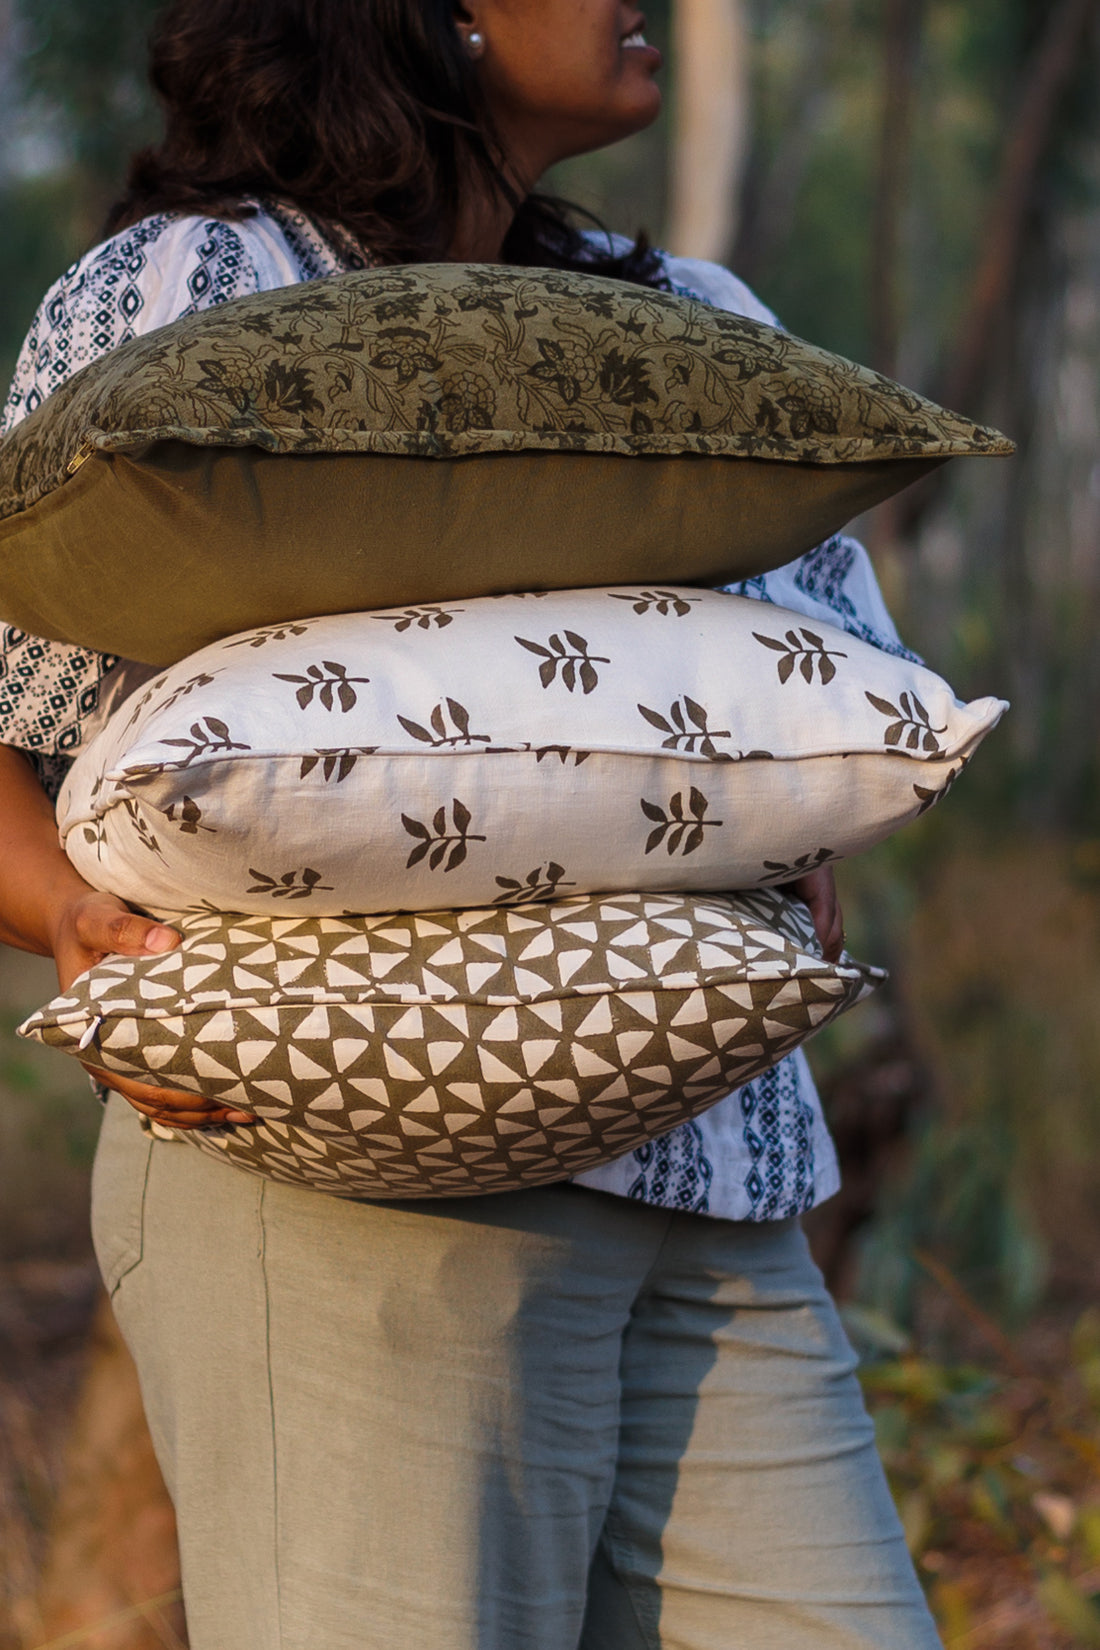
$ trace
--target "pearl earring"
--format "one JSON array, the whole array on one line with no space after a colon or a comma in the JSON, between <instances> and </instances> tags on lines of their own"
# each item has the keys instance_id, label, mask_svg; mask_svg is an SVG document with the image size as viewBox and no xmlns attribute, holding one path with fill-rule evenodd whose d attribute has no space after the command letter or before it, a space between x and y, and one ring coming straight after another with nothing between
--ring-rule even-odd
<instances>
[{"instance_id":1,"label":"pearl earring","mask_svg":"<svg viewBox=\"0 0 1100 1650\"><path fill-rule=\"evenodd\" d=\"M468 49L471 55L476 57L482 54L484 47L484 37L479 31L471 31L467 38L467 43Z\"/></svg>"}]
</instances>

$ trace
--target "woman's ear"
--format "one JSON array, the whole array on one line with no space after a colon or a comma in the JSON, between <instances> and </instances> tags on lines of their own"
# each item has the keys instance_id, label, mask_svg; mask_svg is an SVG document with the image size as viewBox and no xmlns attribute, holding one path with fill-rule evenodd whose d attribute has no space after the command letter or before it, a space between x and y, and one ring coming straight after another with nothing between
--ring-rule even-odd
<instances>
[{"instance_id":1,"label":"woman's ear","mask_svg":"<svg viewBox=\"0 0 1100 1650\"><path fill-rule=\"evenodd\" d=\"M485 10L479 0L468 0L468 3L459 3L454 7L455 25L464 46L470 57L474 59L480 58L484 54L486 43L486 37L481 14Z\"/></svg>"}]
</instances>

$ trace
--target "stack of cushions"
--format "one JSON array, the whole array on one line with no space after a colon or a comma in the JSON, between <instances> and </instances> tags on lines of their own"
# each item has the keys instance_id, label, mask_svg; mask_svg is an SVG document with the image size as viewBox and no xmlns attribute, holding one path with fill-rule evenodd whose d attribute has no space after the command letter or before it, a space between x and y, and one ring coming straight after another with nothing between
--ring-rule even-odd
<instances>
[{"instance_id":1,"label":"stack of cushions","mask_svg":"<svg viewBox=\"0 0 1100 1650\"><path fill-rule=\"evenodd\" d=\"M222 911L323 916L485 905L610 890L747 888L790 880L806 867L862 851L925 810L943 793L1005 708L993 698L962 706L934 673L836 630L758 601L697 588L623 588L492 599L328 618L248 632L209 647L155 678L77 759L59 801L59 824L67 854L86 881L148 909L177 913L201 898Z\"/></svg>"},{"instance_id":2,"label":"stack of cushions","mask_svg":"<svg viewBox=\"0 0 1100 1650\"><path fill-rule=\"evenodd\" d=\"M782 1057L872 987L873 970L823 959L805 908L768 886L876 841L940 797L1004 709L995 699L962 706L936 676L794 614L690 586L750 576L786 562L950 456L1010 452L1005 440L866 371L769 328L671 295L583 275L452 265L366 272L241 300L135 340L75 376L0 446L0 612L31 632L170 668L120 711L73 768L59 811L66 850L87 880L179 922L184 944L164 957L106 960L27 1022L21 1032L123 1075L146 1076L256 1111L260 1127L187 1132L184 1138L247 1169L350 1196L466 1195L557 1179L616 1156L693 1116Z\"/></svg>"},{"instance_id":3,"label":"stack of cushions","mask_svg":"<svg viewBox=\"0 0 1100 1650\"><path fill-rule=\"evenodd\" d=\"M584 274L453 264L361 272L238 300L128 342L71 378L0 446L0 614L27 631L153 664L172 663L216 638L287 619L534 589L742 579L794 559L872 505L953 456L1008 453L1011 443L869 371L767 326L673 295Z\"/></svg>"}]
</instances>

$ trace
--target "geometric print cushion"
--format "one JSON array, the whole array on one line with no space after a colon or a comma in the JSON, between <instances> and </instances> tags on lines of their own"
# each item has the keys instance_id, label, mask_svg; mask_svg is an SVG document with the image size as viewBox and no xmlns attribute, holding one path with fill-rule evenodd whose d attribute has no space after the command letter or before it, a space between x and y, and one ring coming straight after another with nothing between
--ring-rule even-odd
<instances>
[{"instance_id":1,"label":"geometric print cushion","mask_svg":"<svg viewBox=\"0 0 1100 1650\"><path fill-rule=\"evenodd\" d=\"M791 880L802 869L863 850L921 813L945 792L1005 707L992 697L964 706L932 671L781 608L707 589L627 586L497 598L329 617L249 632L212 645L163 673L119 711L76 761L62 795L58 822L67 853L85 880L147 909L326 915L489 905L607 890L746 888Z\"/></svg>"},{"instance_id":2,"label":"geometric print cushion","mask_svg":"<svg viewBox=\"0 0 1100 1650\"><path fill-rule=\"evenodd\" d=\"M447 263L370 269L234 299L118 345L57 388L0 446L0 613L23 630L148 663L173 662L217 637L295 617L536 589L643 579L726 582L782 565L952 455L1008 453L1011 443L866 369L766 325L678 295L585 273Z\"/></svg>"},{"instance_id":3,"label":"geometric print cushion","mask_svg":"<svg viewBox=\"0 0 1100 1650\"><path fill-rule=\"evenodd\" d=\"M350 918L188 915L179 949L157 957L112 957L92 969L20 1027L20 1034L115 1072L187 1089L254 1112L261 1124L179 1132L179 1138L251 1172L349 1197L393 1198L473 1195L556 1181L615 1158L689 1120L776 1062L871 990L882 973L844 958L834 965L823 960L806 907L770 888L739 895L630 894L468 910Z\"/></svg>"}]
</instances>

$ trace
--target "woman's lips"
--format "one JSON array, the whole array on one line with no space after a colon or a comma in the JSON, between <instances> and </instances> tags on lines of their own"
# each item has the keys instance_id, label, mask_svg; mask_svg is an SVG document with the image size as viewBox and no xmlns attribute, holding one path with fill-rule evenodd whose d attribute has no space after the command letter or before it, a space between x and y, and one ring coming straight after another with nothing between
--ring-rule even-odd
<instances>
[{"instance_id":1,"label":"woman's lips","mask_svg":"<svg viewBox=\"0 0 1100 1650\"><path fill-rule=\"evenodd\" d=\"M639 29L624 37L620 43L622 50L643 55L650 59L655 68L660 67L662 60L660 51L646 41L643 31Z\"/></svg>"}]
</instances>

